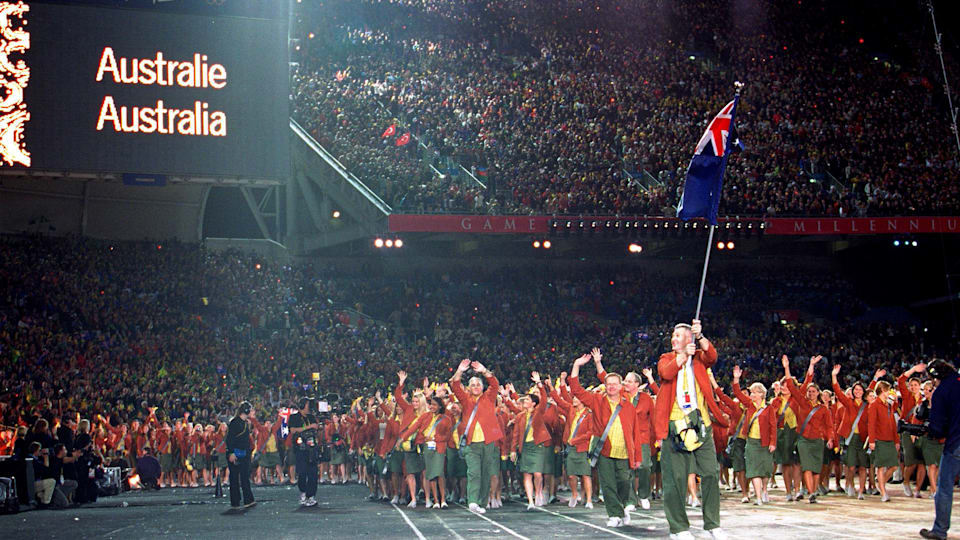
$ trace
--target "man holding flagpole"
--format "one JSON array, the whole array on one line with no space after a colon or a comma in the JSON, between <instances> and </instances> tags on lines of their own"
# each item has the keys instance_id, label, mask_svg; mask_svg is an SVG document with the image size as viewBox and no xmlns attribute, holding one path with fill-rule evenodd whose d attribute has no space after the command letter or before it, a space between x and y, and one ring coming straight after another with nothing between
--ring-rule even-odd
<instances>
[{"instance_id":1,"label":"man holding flagpole","mask_svg":"<svg viewBox=\"0 0 960 540\"><path fill-rule=\"evenodd\" d=\"M712 423L723 426L724 418L718 406L708 370L717 360L717 351L702 334L700 314L705 283L722 190L725 167L731 150L742 147L736 135L734 122L742 85L737 81L735 97L713 118L699 142L687 170L683 194L677 214L680 219L706 218L710 224L706 253L695 315L692 324L678 324L674 329L671 340L672 351L661 355L657 368L663 382L655 405L654 424L656 438L662 441L661 460L664 508L672 540L692 540L684 502L686 497L688 474L701 475L704 529L716 540L727 539L727 535L720 526L719 505L719 469L712 442Z\"/></svg>"}]
</instances>

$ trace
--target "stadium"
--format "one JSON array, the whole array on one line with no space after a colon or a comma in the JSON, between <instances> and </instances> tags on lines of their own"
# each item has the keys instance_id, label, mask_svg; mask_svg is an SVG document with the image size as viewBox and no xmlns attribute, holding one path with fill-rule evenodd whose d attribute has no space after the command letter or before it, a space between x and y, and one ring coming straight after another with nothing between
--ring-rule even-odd
<instances>
[{"instance_id":1,"label":"stadium","mask_svg":"<svg viewBox=\"0 0 960 540\"><path fill-rule=\"evenodd\" d=\"M960 287L960 158L957 7L948 1L710 0L0 0L0 526L15 537L202 537L531 538L574 535L607 538L947 538L960 459L956 392Z\"/></svg>"}]
</instances>

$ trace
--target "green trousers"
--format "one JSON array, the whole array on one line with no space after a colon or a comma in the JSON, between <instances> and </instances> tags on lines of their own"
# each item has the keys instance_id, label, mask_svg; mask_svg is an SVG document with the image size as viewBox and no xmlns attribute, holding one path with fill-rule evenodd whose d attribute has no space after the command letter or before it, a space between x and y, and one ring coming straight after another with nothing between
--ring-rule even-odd
<instances>
[{"instance_id":1,"label":"green trousers","mask_svg":"<svg viewBox=\"0 0 960 540\"><path fill-rule=\"evenodd\" d=\"M639 469L630 471L631 477L631 488L627 504L631 504L637 507L640 499L649 499L651 491L651 484L650 479L653 465L650 456L650 448L649 444L642 444L642 455L643 461ZM637 491L633 490L634 479L636 479Z\"/></svg>"},{"instance_id":2,"label":"green trousers","mask_svg":"<svg viewBox=\"0 0 960 540\"><path fill-rule=\"evenodd\" d=\"M499 472L499 450L495 443L485 443L477 442L468 444L463 450L467 469L467 496L468 504L476 503L483 508L488 502L491 477Z\"/></svg>"},{"instance_id":3,"label":"green trousers","mask_svg":"<svg viewBox=\"0 0 960 540\"><path fill-rule=\"evenodd\" d=\"M720 527L720 492L718 482L719 467L713 442L712 427L707 427L703 445L693 452L682 452L674 449L672 439L676 432L671 421L668 437L662 442L661 457L664 508L671 535L689 530L690 526L685 507L687 495L687 479L689 474L694 473L701 476L702 504L702 512L704 523L704 529L708 531ZM690 416L699 416L696 411Z\"/></svg>"},{"instance_id":4,"label":"green trousers","mask_svg":"<svg viewBox=\"0 0 960 540\"><path fill-rule=\"evenodd\" d=\"M597 466L600 488L603 493L604 502L608 517L624 517L624 506L628 504L630 492L632 491L632 481L630 473L629 463L627 459L614 459L600 455L598 459Z\"/></svg>"}]
</instances>

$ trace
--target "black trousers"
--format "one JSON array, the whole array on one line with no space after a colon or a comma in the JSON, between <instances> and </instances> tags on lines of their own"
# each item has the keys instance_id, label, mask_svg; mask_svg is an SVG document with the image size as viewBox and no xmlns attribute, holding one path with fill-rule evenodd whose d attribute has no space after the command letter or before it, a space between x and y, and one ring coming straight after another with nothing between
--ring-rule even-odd
<instances>
[{"instance_id":1,"label":"black trousers","mask_svg":"<svg viewBox=\"0 0 960 540\"><path fill-rule=\"evenodd\" d=\"M250 473L251 465L249 454L241 458L236 458L235 463L229 463L229 488L232 508L241 506L241 488L243 497L242 501L244 505L254 502L254 498L252 492L250 482Z\"/></svg>"},{"instance_id":2,"label":"black trousers","mask_svg":"<svg viewBox=\"0 0 960 540\"><path fill-rule=\"evenodd\" d=\"M305 449L295 449L296 472L298 479L298 489L308 497L314 497L317 491L318 473L318 452L314 449L309 448Z\"/></svg>"}]
</instances>

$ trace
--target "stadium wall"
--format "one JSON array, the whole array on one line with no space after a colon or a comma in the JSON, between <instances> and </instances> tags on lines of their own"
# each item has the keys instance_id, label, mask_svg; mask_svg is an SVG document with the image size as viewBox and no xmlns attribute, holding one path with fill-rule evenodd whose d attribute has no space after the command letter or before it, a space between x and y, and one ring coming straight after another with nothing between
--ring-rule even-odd
<instances>
[{"instance_id":1,"label":"stadium wall","mask_svg":"<svg viewBox=\"0 0 960 540\"><path fill-rule=\"evenodd\" d=\"M73 234L101 238L124 240L173 240L194 243L200 239L204 201L209 187L195 184L170 184L163 186L130 186L117 183L88 180L83 181L33 177L5 177L0 182L0 231L7 233L35 233L61 236Z\"/></svg>"}]
</instances>

